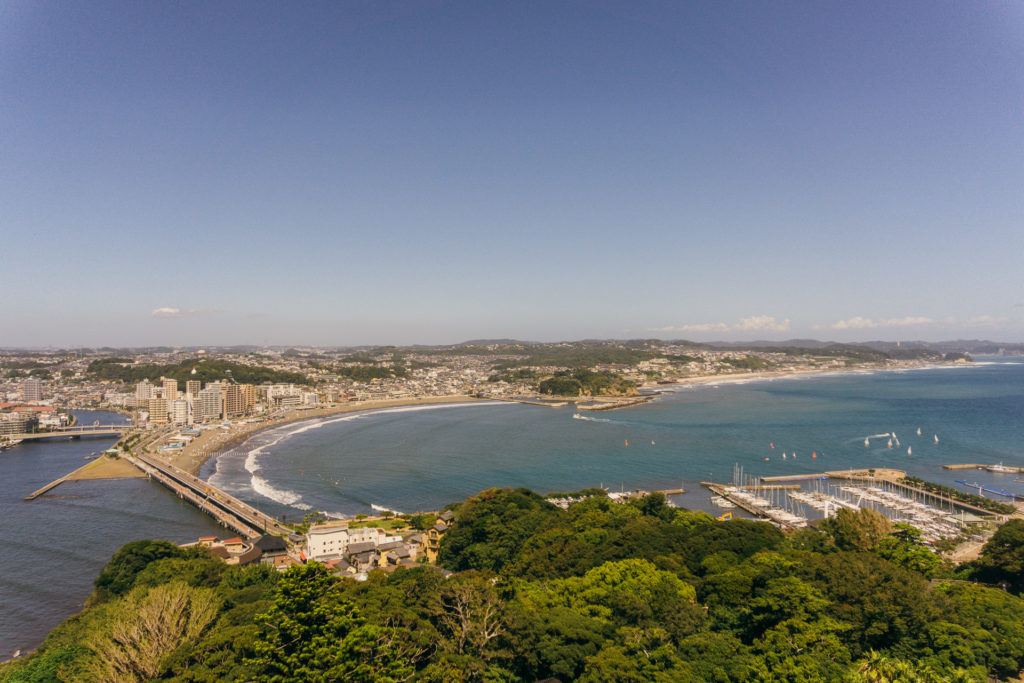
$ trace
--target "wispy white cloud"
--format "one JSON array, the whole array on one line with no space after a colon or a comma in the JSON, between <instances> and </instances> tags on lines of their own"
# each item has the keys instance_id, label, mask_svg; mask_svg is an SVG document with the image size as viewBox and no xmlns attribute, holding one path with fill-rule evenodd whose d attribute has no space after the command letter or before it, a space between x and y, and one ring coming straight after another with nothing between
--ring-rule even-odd
<instances>
[{"instance_id":1,"label":"wispy white cloud","mask_svg":"<svg viewBox=\"0 0 1024 683\"><path fill-rule=\"evenodd\" d=\"M176 307L159 307L151 311L151 316L158 318L179 318L213 314L218 312L210 309L183 309Z\"/></svg>"},{"instance_id":2,"label":"wispy white cloud","mask_svg":"<svg viewBox=\"0 0 1024 683\"><path fill-rule=\"evenodd\" d=\"M779 321L772 316L761 315L741 319L734 329L740 331L762 331L783 332L790 330L790 322L789 318Z\"/></svg>"},{"instance_id":3,"label":"wispy white cloud","mask_svg":"<svg viewBox=\"0 0 1024 683\"><path fill-rule=\"evenodd\" d=\"M900 318L877 319L856 316L851 318L835 322L830 327L834 330L857 330L881 328L889 328L910 327L930 325L934 323L933 319L922 316L908 316Z\"/></svg>"},{"instance_id":4,"label":"wispy white cloud","mask_svg":"<svg viewBox=\"0 0 1024 683\"><path fill-rule=\"evenodd\" d=\"M782 332L790 330L790 319L778 320L772 316L761 315L744 318L733 324L721 322L690 323L653 328L649 331L680 333L719 333L761 331Z\"/></svg>"},{"instance_id":5,"label":"wispy white cloud","mask_svg":"<svg viewBox=\"0 0 1024 683\"><path fill-rule=\"evenodd\" d=\"M991 327L1001 325L1009 322L1009 318L987 315L979 315L967 319L963 324L968 327Z\"/></svg>"},{"instance_id":6,"label":"wispy white cloud","mask_svg":"<svg viewBox=\"0 0 1024 683\"><path fill-rule=\"evenodd\" d=\"M695 323L691 324L671 325L658 328L652 328L651 331L666 332L680 332L689 333L696 332L700 333L713 332L724 332L729 331L730 327L724 323Z\"/></svg>"}]
</instances>

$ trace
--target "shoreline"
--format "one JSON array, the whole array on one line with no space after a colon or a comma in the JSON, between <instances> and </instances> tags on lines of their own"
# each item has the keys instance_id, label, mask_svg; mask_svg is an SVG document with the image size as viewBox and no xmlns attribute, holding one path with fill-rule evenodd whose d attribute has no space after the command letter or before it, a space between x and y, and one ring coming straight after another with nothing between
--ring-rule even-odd
<instances>
[{"instance_id":1,"label":"shoreline","mask_svg":"<svg viewBox=\"0 0 1024 683\"><path fill-rule=\"evenodd\" d=\"M481 398L465 395L450 395L378 400L344 404L323 408L293 411L283 416L233 427L229 432L219 434L213 429L205 431L181 451L165 458L172 464L198 477L201 467L210 460L236 447L258 433L289 424L351 413L420 405L441 405L453 403L496 402L512 404L534 404L523 399ZM559 407L572 406L576 410L601 412L641 406L654 402L676 389L691 387L764 381L803 377L935 369L951 367L972 367L972 364L936 363L919 363L912 361L895 366L866 366L851 368L790 369L693 376L674 382L641 388L651 390L650 394L626 397L578 397L557 405L549 403L545 407ZM590 402L590 407L581 405Z\"/></svg>"},{"instance_id":2,"label":"shoreline","mask_svg":"<svg viewBox=\"0 0 1024 683\"><path fill-rule=\"evenodd\" d=\"M425 405L442 405L452 403L470 403L494 400L462 395L452 395L367 401L306 410L297 410L271 419L245 423L224 431L219 428L205 430L188 445L172 455L162 457L168 462L198 477L201 468L208 461L236 447L260 432L294 423L345 414L391 408Z\"/></svg>"},{"instance_id":3,"label":"shoreline","mask_svg":"<svg viewBox=\"0 0 1024 683\"><path fill-rule=\"evenodd\" d=\"M657 397L669 391L678 388L724 384L734 384L782 379L836 375L851 375L881 372L897 372L911 370L924 370L956 367L973 368L973 363L957 363L953 362L943 363L920 363L909 360L907 365L860 366L851 368L821 368L756 371L747 373L734 373L711 375L699 375L685 378L681 378L677 381L643 387L655 391ZM658 391L659 387L664 387L666 391Z\"/></svg>"}]
</instances>

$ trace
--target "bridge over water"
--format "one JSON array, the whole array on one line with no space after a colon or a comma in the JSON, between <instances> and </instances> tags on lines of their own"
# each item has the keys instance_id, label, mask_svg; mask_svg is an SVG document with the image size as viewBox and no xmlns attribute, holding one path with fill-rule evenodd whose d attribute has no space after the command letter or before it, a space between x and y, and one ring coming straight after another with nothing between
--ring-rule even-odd
<instances>
[{"instance_id":1,"label":"bridge over water","mask_svg":"<svg viewBox=\"0 0 1024 683\"><path fill-rule=\"evenodd\" d=\"M7 441L15 441L38 440L46 439L120 436L130 430L132 425L86 425L60 428L42 432L23 433L0 435L0 443Z\"/></svg>"}]
</instances>

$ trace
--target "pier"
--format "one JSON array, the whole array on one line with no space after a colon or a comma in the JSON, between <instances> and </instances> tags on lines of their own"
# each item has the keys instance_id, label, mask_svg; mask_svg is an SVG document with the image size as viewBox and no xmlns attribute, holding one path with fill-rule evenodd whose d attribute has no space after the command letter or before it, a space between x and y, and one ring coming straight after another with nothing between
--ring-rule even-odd
<instances>
[{"instance_id":1,"label":"pier","mask_svg":"<svg viewBox=\"0 0 1024 683\"><path fill-rule=\"evenodd\" d=\"M30 501L48 492L68 480L69 474L53 481L34 491L23 499L27 501Z\"/></svg>"},{"instance_id":2,"label":"pier","mask_svg":"<svg viewBox=\"0 0 1024 683\"><path fill-rule=\"evenodd\" d=\"M810 473L808 474L776 475L759 477L759 480L763 482L776 482L795 481L818 480L828 479L828 475L825 473Z\"/></svg>"},{"instance_id":3,"label":"pier","mask_svg":"<svg viewBox=\"0 0 1024 683\"><path fill-rule=\"evenodd\" d=\"M941 466L947 470L962 470L979 469L998 473L1017 474L1024 473L1024 468L1015 466L1008 466L1001 463L997 464L962 463L960 464L948 464Z\"/></svg>"},{"instance_id":4,"label":"pier","mask_svg":"<svg viewBox=\"0 0 1024 683\"><path fill-rule=\"evenodd\" d=\"M530 398L496 398L489 400L493 400L510 403L516 403L535 406L553 408L559 408L564 407L570 403L567 401L546 401L542 399Z\"/></svg>"}]
</instances>

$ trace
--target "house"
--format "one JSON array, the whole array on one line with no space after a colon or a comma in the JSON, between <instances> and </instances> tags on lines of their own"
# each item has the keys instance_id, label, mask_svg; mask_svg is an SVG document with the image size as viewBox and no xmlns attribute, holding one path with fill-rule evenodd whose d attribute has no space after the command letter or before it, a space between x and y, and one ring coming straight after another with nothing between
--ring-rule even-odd
<instances>
[{"instance_id":1,"label":"house","mask_svg":"<svg viewBox=\"0 0 1024 683\"><path fill-rule=\"evenodd\" d=\"M281 556L287 556L288 550L287 545L282 538L268 534L264 534L253 543L261 552L261 561L267 563L271 563L274 558Z\"/></svg>"},{"instance_id":2,"label":"house","mask_svg":"<svg viewBox=\"0 0 1024 683\"><path fill-rule=\"evenodd\" d=\"M448 528L447 523L439 516L434 526L426 531L423 535L423 543L422 547L429 563L435 563L439 552L441 539Z\"/></svg>"},{"instance_id":3,"label":"house","mask_svg":"<svg viewBox=\"0 0 1024 683\"><path fill-rule=\"evenodd\" d=\"M222 541L215 536L202 536L196 542L182 547L192 546L204 548L213 556L230 565L237 565L241 566L260 561L263 552L256 543L249 543L238 537L233 537Z\"/></svg>"},{"instance_id":4,"label":"house","mask_svg":"<svg viewBox=\"0 0 1024 683\"><path fill-rule=\"evenodd\" d=\"M246 544L240 537L231 537L233 538L226 539L221 542L223 546L227 549L229 553L236 554L244 551Z\"/></svg>"}]
</instances>

